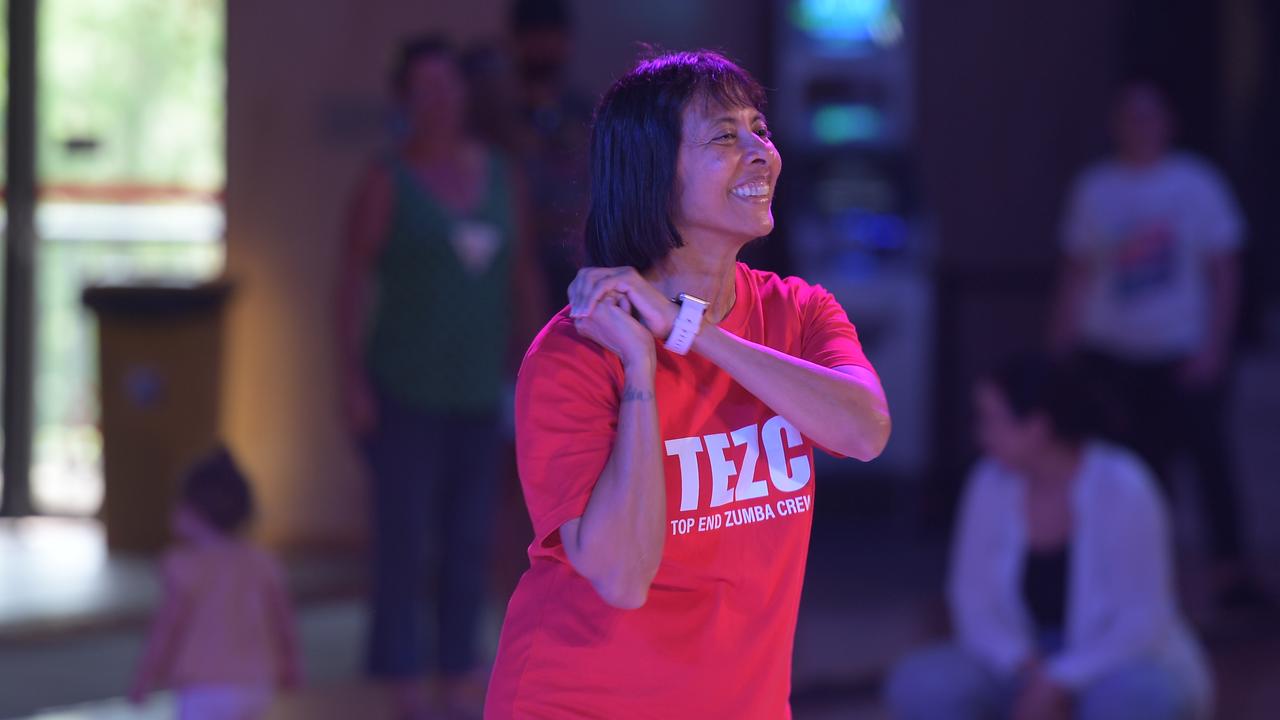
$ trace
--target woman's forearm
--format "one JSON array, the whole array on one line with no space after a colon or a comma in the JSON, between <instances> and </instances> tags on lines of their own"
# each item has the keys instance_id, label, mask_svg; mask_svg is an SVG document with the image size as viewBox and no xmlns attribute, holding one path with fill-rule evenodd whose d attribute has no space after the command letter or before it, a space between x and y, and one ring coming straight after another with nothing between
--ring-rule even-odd
<instances>
[{"instance_id":1,"label":"woman's forearm","mask_svg":"<svg viewBox=\"0 0 1280 720\"><path fill-rule=\"evenodd\" d=\"M654 382L654 363L650 362L626 369L624 389L620 401L617 432L611 456L593 490L585 512L581 517L565 523L560 532L569 560L576 570L590 581L605 601L616 608L633 609L643 605L661 559L665 534L666 500Z\"/></svg>"},{"instance_id":2,"label":"woman's forearm","mask_svg":"<svg viewBox=\"0 0 1280 720\"><path fill-rule=\"evenodd\" d=\"M870 371L848 373L820 366L738 337L715 326L706 325L695 340L693 349L725 371L747 390L797 427L800 432L825 448L865 461L873 459L881 453L888 439L891 426L887 402L879 382Z\"/></svg>"}]
</instances>

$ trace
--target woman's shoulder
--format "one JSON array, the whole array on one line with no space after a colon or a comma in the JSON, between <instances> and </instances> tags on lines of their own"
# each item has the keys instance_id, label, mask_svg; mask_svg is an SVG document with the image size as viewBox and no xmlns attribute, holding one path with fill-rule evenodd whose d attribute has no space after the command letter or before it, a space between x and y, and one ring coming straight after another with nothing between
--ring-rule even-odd
<instances>
[{"instance_id":1,"label":"woman's shoulder","mask_svg":"<svg viewBox=\"0 0 1280 720\"><path fill-rule=\"evenodd\" d=\"M982 456L972 466L966 479L965 488L967 494L971 496L976 495L986 496L1008 494L1016 491L1019 487L1017 476L991 457Z\"/></svg>"},{"instance_id":2,"label":"woman's shoulder","mask_svg":"<svg viewBox=\"0 0 1280 720\"><path fill-rule=\"evenodd\" d=\"M534 339L524 357L520 371L521 378L528 373L558 367L572 368L588 374L594 369L611 372L615 364L620 369L616 356L598 344L578 332L566 307L552 317Z\"/></svg>"},{"instance_id":3,"label":"woman's shoulder","mask_svg":"<svg viewBox=\"0 0 1280 720\"><path fill-rule=\"evenodd\" d=\"M814 283L795 275L783 276L776 272L752 268L741 262L738 265L738 272L764 306L780 304L802 308L808 306L812 300L830 296L829 292L819 284Z\"/></svg>"},{"instance_id":4,"label":"woman's shoulder","mask_svg":"<svg viewBox=\"0 0 1280 720\"><path fill-rule=\"evenodd\" d=\"M1094 440L1085 447L1087 468L1085 478L1097 496L1108 501L1140 502L1159 498L1159 492L1152 472L1145 462L1132 450L1106 441Z\"/></svg>"},{"instance_id":5,"label":"woman's shoulder","mask_svg":"<svg viewBox=\"0 0 1280 720\"><path fill-rule=\"evenodd\" d=\"M739 261L738 269L739 275L744 275L751 284L762 294L786 294L806 291L813 286L802 278L795 276L784 276L774 271L753 268Z\"/></svg>"},{"instance_id":6,"label":"woman's shoulder","mask_svg":"<svg viewBox=\"0 0 1280 720\"><path fill-rule=\"evenodd\" d=\"M566 306L554 315L544 326L532 342L526 354L526 358L533 356L538 357L565 354L587 356L600 354L603 350L599 345L580 334L577 330Z\"/></svg>"},{"instance_id":7,"label":"woman's shoulder","mask_svg":"<svg viewBox=\"0 0 1280 720\"><path fill-rule=\"evenodd\" d=\"M1205 158L1188 151L1178 151L1170 154L1164 164L1164 168L1167 173L1174 175L1187 182L1200 182L1217 183L1222 182L1222 176L1218 169Z\"/></svg>"}]
</instances>

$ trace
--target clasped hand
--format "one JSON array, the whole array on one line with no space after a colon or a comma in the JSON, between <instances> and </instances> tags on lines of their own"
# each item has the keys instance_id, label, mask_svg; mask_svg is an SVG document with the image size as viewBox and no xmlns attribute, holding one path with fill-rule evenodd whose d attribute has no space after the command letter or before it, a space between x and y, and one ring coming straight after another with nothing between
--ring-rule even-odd
<instances>
[{"instance_id":1,"label":"clasped hand","mask_svg":"<svg viewBox=\"0 0 1280 720\"><path fill-rule=\"evenodd\" d=\"M631 267L600 268L588 267L580 270L569 288L570 315L578 332L598 343L619 356L625 367L653 360L655 353L654 339L665 340L671 332L679 308L651 283Z\"/></svg>"}]
</instances>

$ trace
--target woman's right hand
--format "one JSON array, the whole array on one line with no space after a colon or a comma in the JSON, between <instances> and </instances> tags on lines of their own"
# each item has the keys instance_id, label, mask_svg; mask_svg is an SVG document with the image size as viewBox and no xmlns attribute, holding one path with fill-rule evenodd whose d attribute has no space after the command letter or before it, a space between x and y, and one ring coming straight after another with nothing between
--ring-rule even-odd
<instances>
[{"instance_id":1,"label":"woman's right hand","mask_svg":"<svg viewBox=\"0 0 1280 720\"><path fill-rule=\"evenodd\" d=\"M360 438L369 434L376 426L378 419L378 412L376 396L366 375L362 372L351 371L346 374L343 391L343 409L348 428L355 437Z\"/></svg>"},{"instance_id":2,"label":"woman's right hand","mask_svg":"<svg viewBox=\"0 0 1280 720\"><path fill-rule=\"evenodd\" d=\"M632 267L587 267L580 270L568 290L571 307L571 317L577 318L591 313L598 302L611 295L619 295L625 298L629 312L634 308L634 315L658 340L663 341L670 335L679 311L678 306L659 291L655 286Z\"/></svg>"},{"instance_id":3,"label":"woman's right hand","mask_svg":"<svg viewBox=\"0 0 1280 720\"><path fill-rule=\"evenodd\" d=\"M594 305L589 314L574 319L574 325L579 333L608 349L620 358L625 368L630 369L645 366L651 369L654 365L656 354L654 335L632 315L632 307L626 297L619 293L609 293Z\"/></svg>"}]
</instances>

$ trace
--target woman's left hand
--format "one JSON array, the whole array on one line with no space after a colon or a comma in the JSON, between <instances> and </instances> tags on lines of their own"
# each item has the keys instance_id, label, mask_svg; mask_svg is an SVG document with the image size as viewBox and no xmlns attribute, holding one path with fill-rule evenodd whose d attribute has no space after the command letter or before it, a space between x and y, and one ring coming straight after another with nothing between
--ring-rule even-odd
<instances>
[{"instance_id":1,"label":"woman's left hand","mask_svg":"<svg viewBox=\"0 0 1280 720\"><path fill-rule=\"evenodd\" d=\"M671 333L679 308L632 267L601 268L587 267L580 270L568 290L571 318L581 318L590 315L600 301L610 293L616 293L624 296L638 315L641 322L659 341L665 341Z\"/></svg>"}]
</instances>

